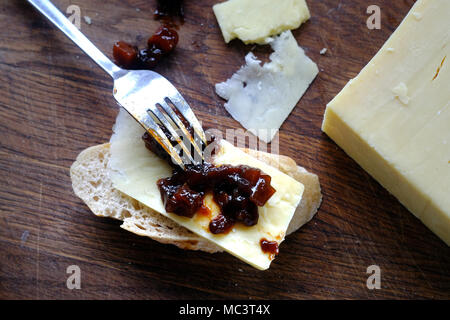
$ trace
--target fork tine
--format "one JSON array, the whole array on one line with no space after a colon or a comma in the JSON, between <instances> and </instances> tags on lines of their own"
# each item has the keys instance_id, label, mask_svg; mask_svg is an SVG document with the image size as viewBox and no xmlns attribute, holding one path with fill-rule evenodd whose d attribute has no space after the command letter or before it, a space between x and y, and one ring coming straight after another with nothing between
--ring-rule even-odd
<instances>
[{"instance_id":1,"label":"fork tine","mask_svg":"<svg viewBox=\"0 0 450 320\"><path fill-rule=\"evenodd\" d=\"M184 135L190 142L194 147L195 150L200 157L201 158L198 159L203 160L203 154L202 149L198 144L196 140L185 126L179 117L173 109L169 106L167 102L164 101L159 103L163 109L170 117L176 125L180 128Z\"/></svg>"},{"instance_id":2,"label":"fork tine","mask_svg":"<svg viewBox=\"0 0 450 320\"><path fill-rule=\"evenodd\" d=\"M198 120L188 104L175 87L164 77L152 71L134 71L128 73L124 76L115 80L115 87L114 96L119 104L123 106L149 133L164 149L181 168L185 169L185 164L182 158L190 161L195 164L202 163L204 159L203 155L203 151L207 144L206 136ZM177 152L178 149L171 144L176 140L186 155L182 156ZM173 136L169 140L169 134L164 134L168 131ZM177 133L179 128L183 134ZM124 89L117 89L119 86ZM190 133L192 127L193 134Z\"/></svg>"},{"instance_id":3,"label":"fork tine","mask_svg":"<svg viewBox=\"0 0 450 320\"><path fill-rule=\"evenodd\" d=\"M202 141L207 146L207 141L203 130L200 124L192 110L181 94L177 90L168 98L177 109L182 115L190 124L193 128L195 133Z\"/></svg>"},{"instance_id":4,"label":"fork tine","mask_svg":"<svg viewBox=\"0 0 450 320\"><path fill-rule=\"evenodd\" d=\"M170 141L159 126L151 117L148 113L146 116L137 117L131 114L152 136L165 150L182 169L186 169L185 168L183 161L179 155L177 151L172 145Z\"/></svg>"},{"instance_id":5,"label":"fork tine","mask_svg":"<svg viewBox=\"0 0 450 320\"><path fill-rule=\"evenodd\" d=\"M188 143L189 149L187 148L187 144L181 140L179 135L173 127L173 125L169 122L164 114L155 106L154 106L150 108L150 110L154 115L170 133L172 136L177 142L180 145L188 159L191 163L194 163L194 160L191 155L190 145Z\"/></svg>"}]
</instances>

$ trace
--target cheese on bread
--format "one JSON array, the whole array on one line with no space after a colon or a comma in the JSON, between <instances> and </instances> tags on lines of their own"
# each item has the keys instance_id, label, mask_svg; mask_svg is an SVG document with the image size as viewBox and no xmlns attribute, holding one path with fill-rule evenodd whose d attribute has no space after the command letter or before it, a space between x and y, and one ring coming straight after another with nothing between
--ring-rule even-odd
<instances>
[{"instance_id":1,"label":"cheese on bread","mask_svg":"<svg viewBox=\"0 0 450 320\"><path fill-rule=\"evenodd\" d=\"M88 147L79 154L70 169L70 176L74 192L89 208L95 216L112 218L123 221L121 228L138 235L147 237L164 244L172 244L182 249L202 251L212 253L223 251L219 246L193 233L171 220L116 189L114 187L109 175L110 143ZM322 196L318 176L296 165L295 161L286 156L278 155L247 149L242 150L247 153L271 166L277 166L279 170L292 177L303 184L305 188L300 204L297 208L290 223L286 234L289 235L311 220L316 213L321 203Z\"/></svg>"},{"instance_id":2,"label":"cheese on bread","mask_svg":"<svg viewBox=\"0 0 450 320\"><path fill-rule=\"evenodd\" d=\"M115 188L176 222L180 225L214 243L230 253L257 268L263 270L268 268L274 256L263 252L260 245L260 240L264 238L279 243L283 241L289 224L300 201L305 187L299 182L287 175L261 161L254 158L224 140L220 141L220 148L214 158L214 164L248 165L259 169L272 177L271 184L277 191L263 207L259 207L259 222L251 228L237 223L229 233L214 235L208 229L210 219L219 214L218 209L209 198L205 199L206 204L212 212L211 218L198 214L191 218L183 217L166 211L158 188L156 183L158 179L170 176L172 171L170 166L145 148L144 143L140 138L144 131L137 122L123 111L118 118L111 141L110 177Z\"/></svg>"}]
</instances>

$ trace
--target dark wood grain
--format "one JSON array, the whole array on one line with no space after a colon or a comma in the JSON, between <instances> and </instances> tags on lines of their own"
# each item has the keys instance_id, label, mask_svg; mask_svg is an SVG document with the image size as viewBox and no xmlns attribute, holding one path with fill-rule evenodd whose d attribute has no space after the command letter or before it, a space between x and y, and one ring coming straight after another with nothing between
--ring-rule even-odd
<instances>
[{"instance_id":1,"label":"dark wood grain","mask_svg":"<svg viewBox=\"0 0 450 320\"><path fill-rule=\"evenodd\" d=\"M325 106L370 59L399 24L414 2L381 0L308 1L313 17L293 34L322 71L282 127L280 134L280 153L293 157L300 165L319 175L324 197L322 206L314 219L282 244L281 253L268 271L260 272L228 255L185 251L128 233L120 228L118 222L95 217L73 193L69 176L69 168L79 152L87 147L108 141L118 109L111 95L112 83L108 76L57 30L23 1L0 0L0 298L49 299L183 299L232 298L313 299L450 298L450 249L330 140L320 129ZM225 111L222 100L214 94L214 84L230 77L243 63L244 55L252 48L234 40L228 46L224 43L211 8L216 1L205 0L193 1L186 0L186 23L179 28L180 42L176 52L156 69L176 85L189 102L204 125L222 130L241 127ZM104 52L110 55L113 42L120 39L140 43L160 25L151 18L156 1L146 0L77 0L82 14L93 18L90 26L82 20L82 31ZM382 289L373 291L366 288L366 268L373 264L380 266L382 273ZM382 30L369 30L366 26L368 4L378 4L382 12ZM77 264L82 271L81 290L66 289L66 267ZM65 0L54 0L55 4L64 11L72 2ZM267 57L268 48L261 47L254 49L259 56ZM318 54L325 46L328 50L325 55Z\"/></svg>"}]
</instances>

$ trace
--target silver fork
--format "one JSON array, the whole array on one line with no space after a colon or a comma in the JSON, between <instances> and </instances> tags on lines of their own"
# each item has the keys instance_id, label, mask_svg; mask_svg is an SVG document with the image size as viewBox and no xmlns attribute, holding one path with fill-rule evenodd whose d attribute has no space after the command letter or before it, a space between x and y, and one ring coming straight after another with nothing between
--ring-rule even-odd
<instances>
[{"instance_id":1,"label":"silver fork","mask_svg":"<svg viewBox=\"0 0 450 320\"><path fill-rule=\"evenodd\" d=\"M136 70L132 71L121 69L112 62L79 31L49 0L27 0L52 22L70 39L76 44L114 79L113 95L118 103L145 128L172 158L174 162L184 169L185 162L197 164L203 161L203 148L207 143L203 129L188 104L179 92L167 79L155 72L147 70ZM176 141L183 151L183 158L179 155L180 150L173 146L169 139L160 127L164 126ZM194 138L178 115L181 114L192 128L194 133ZM191 145L196 150L192 153Z\"/></svg>"}]
</instances>

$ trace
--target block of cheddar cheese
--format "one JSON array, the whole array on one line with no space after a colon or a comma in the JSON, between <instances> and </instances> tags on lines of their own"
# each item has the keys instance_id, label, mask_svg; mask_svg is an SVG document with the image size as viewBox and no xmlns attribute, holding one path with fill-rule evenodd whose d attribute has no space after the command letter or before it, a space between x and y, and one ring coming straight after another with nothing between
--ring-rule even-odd
<instances>
[{"instance_id":1,"label":"block of cheddar cheese","mask_svg":"<svg viewBox=\"0 0 450 320\"><path fill-rule=\"evenodd\" d=\"M344 88L326 107L322 130L326 133L370 174L430 229L450 246L450 18L450 1L418 0L401 24L379 51L356 78L352 79Z\"/></svg>"}]
</instances>

